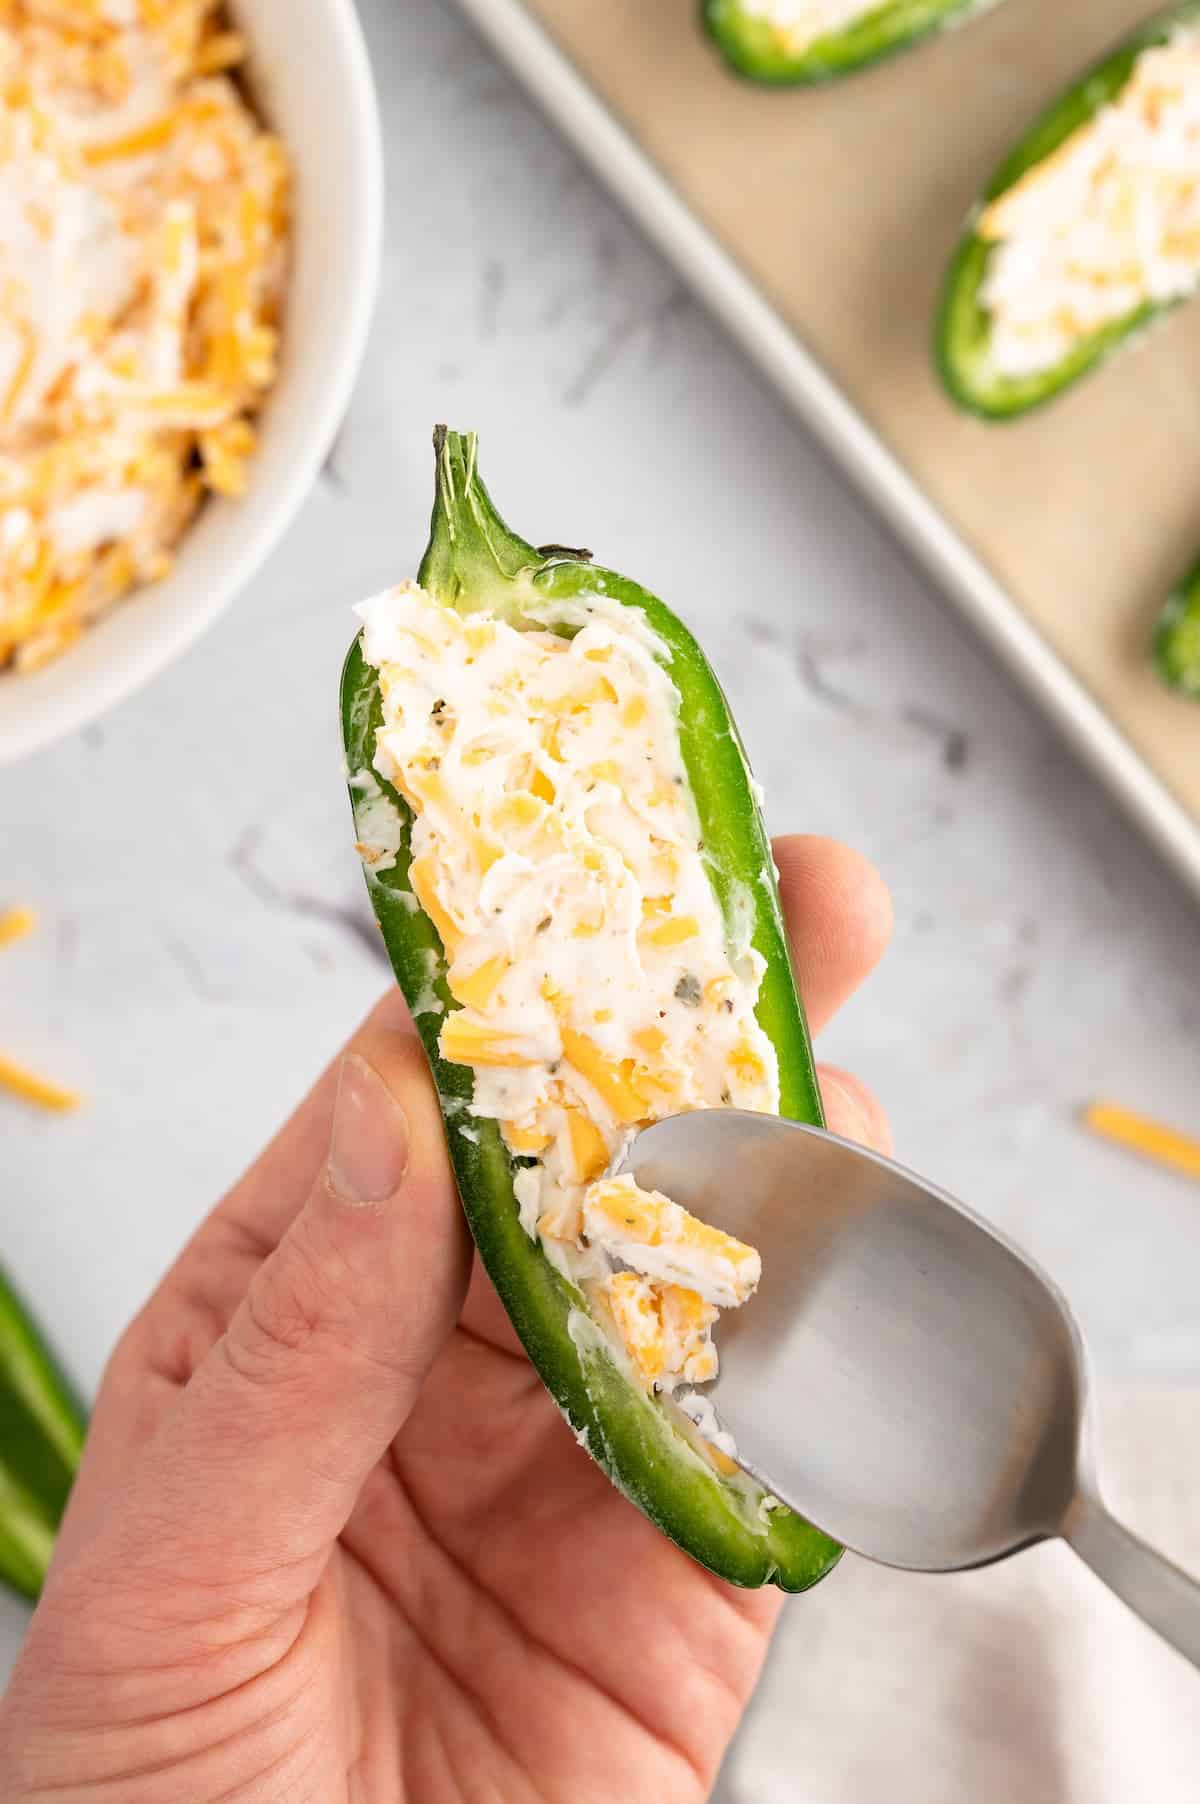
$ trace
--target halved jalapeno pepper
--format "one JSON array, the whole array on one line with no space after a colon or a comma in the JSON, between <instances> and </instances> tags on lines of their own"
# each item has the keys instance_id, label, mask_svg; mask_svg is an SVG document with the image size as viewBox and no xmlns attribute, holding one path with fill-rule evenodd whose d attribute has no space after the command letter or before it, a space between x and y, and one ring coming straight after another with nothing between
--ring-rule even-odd
<instances>
[{"instance_id":1,"label":"halved jalapeno pepper","mask_svg":"<svg viewBox=\"0 0 1200 1804\"><path fill-rule=\"evenodd\" d=\"M471 1068L445 1060L438 1039L455 1001L447 982L447 947L410 883L412 811L375 765L376 739L384 714L378 675L356 641L345 665L341 697L345 748L359 842L388 841L388 857L364 861L370 895L399 984L413 1011L440 1095L461 1200L482 1259L533 1363L582 1442L616 1485L670 1537L715 1573L739 1585L804 1589L823 1576L839 1556L836 1544L766 1495L729 1461L713 1460L678 1408L634 1382L595 1323L583 1292L559 1272L520 1222L514 1184L522 1165L493 1120L467 1115L475 1092ZM820 1103L808 1034L792 971L769 846L743 749L718 683L696 640L664 603L630 580L560 546L535 549L501 521L477 472L475 437L439 430L435 437L438 484L430 538L418 582L441 606L464 616L483 610L515 627L547 628L547 603L571 617L555 628L568 637L587 620L589 606L633 610L650 630L677 696L678 743L698 816L705 866L729 936L747 938L764 961L754 1012L778 1058L780 1110L800 1120L820 1121Z\"/></svg>"},{"instance_id":2,"label":"halved jalapeno pepper","mask_svg":"<svg viewBox=\"0 0 1200 1804\"><path fill-rule=\"evenodd\" d=\"M1200 561L1197 561L1171 593L1156 626L1152 642L1152 660L1158 675L1167 686L1186 696L1200 700Z\"/></svg>"},{"instance_id":3,"label":"halved jalapeno pepper","mask_svg":"<svg viewBox=\"0 0 1200 1804\"><path fill-rule=\"evenodd\" d=\"M786 17L786 10L773 18L770 7L748 5L745 0L703 0L702 17L706 30L731 67L751 80L770 85L807 85L839 78L908 48L928 36L987 9L997 0L884 0L884 4L868 4L841 25L814 36Z\"/></svg>"},{"instance_id":4,"label":"halved jalapeno pepper","mask_svg":"<svg viewBox=\"0 0 1200 1804\"><path fill-rule=\"evenodd\" d=\"M1093 330L1076 337L1068 352L1048 365L1023 372L1006 371L997 361L993 345L993 322L984 287L1001 243L979 229L988 208L1055 154L1071 136L1119 99L1144 51L1168 43L1179 29L1200 22L1200 0L1185 0L1143 23L1083 75L1042 115L998 167L971 213L947 271L935 324L933 357L948 394L962 408L990 420L1009 420L1045 403L1092 369L1178 300L1145 300Z\"/></svg>"}]
</instances>

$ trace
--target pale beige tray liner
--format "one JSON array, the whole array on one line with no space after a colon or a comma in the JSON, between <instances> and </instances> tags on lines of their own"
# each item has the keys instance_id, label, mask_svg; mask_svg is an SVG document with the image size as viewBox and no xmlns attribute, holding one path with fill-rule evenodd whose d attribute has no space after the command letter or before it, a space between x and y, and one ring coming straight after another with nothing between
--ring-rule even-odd
<instances>
[{"instance_id":1,"label":"pale beige tray liner","mask_svg":"<svg viewBox=\"0 0 1200 1804\"><path fill-rule=\"evenodd\" d=\"M773 92L739 81L725 70L700 34L694 0L526 0L527 6L664 174L691 210L733 256L1167 786L1200 821L1200 704L1175 699L1156 683L1145 662L1146 638L1163 596L1200 547L1200 301L1180 308L1133 348L1042 412L1005 426L987 426L957 413L942 395L929 362L930 326L940 279L968 206L1014 138L1075 74L1152 9L1131 0L1007 0L997 10L858 77L817 90Z\"/></svg>"}]
</instances>

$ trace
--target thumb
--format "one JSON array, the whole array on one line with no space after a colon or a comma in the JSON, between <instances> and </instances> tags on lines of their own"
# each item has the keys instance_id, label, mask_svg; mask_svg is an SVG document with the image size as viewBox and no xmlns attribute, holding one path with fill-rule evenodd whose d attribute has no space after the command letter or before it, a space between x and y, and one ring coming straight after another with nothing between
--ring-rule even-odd
<instances>
[{"instance_id":1,"label":"thumb","mask_svg":"<svg viewBox=\"0 0 1200 1804\"><path fill-rule=\"evenodd\" d=\"M321 1561L344 1526L366 1479L411 1411L426 1375L457 1320L469 1271L469 1242L450 1176L438 1106L416 1038L393 1036L387 1049L373 1045L374 1064L352 1051L342 1057L327 1158L304 1207L259 1270L229 1326L191 1379L154 1446L149 1488L159 1538L164 1520L181 1523L188 1562L201 1564L207 1584L286 1573L301 1593L312 1581L305 1564Z\"/></svg>"}]
</instances>

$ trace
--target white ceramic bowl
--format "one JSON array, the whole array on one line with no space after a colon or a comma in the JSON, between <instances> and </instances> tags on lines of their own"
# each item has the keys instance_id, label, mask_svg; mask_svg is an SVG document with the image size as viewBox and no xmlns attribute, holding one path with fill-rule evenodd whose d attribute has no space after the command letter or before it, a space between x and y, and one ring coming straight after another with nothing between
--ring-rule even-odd
<instances>
[{"instance_id":1,"label":"white ceramic bowl","mask_svg":"<svg viewBox=\"0 0 1200 1804\"><path fill-rule=\"evenodd\" d=\"M364 43L352 0L232 0L231 10L252 47L251 74L257 104L287 145L296 182L292 263L281 343L280 375L262 418L260 443L246 497L208 504L182 541L170 577L139 592L88 631L63 657L27 678L0 672L0 764L11 762L84 725L140 686L193 643L231 602L286 530L317 474L341 422L362 357L377 281L382 229L382 150L377 105Z\"/></svg>"}]
</instances>

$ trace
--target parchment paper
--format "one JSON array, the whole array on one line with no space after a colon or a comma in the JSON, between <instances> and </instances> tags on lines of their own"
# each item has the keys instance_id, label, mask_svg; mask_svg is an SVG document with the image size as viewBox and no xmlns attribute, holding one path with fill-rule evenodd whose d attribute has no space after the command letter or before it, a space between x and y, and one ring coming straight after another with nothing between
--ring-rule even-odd
<instances>
[{"instance_id":1,"label":"parchment paper","mask_svg":"<svg viewBox=\"0 0 1200 1804\"><path fill-rule=\"evenodd\" d=\"M748 85L727 72L698 31L696 0L527 0L528 5L699 217L731 252L1175 795L1200 820L1200 706L1163 691L1145 663L1146 636L1169 588L1200 549L1200 296L1045 411L1007 425L988 426L958 414L941 393L929 359L931 321L940 279L968 206L1000 157L1043 105L1117 37L1153 10L1146 0L1007 0L995 11L877 68L820 90L775 92Z\"/></svg>"}]
</instances>

